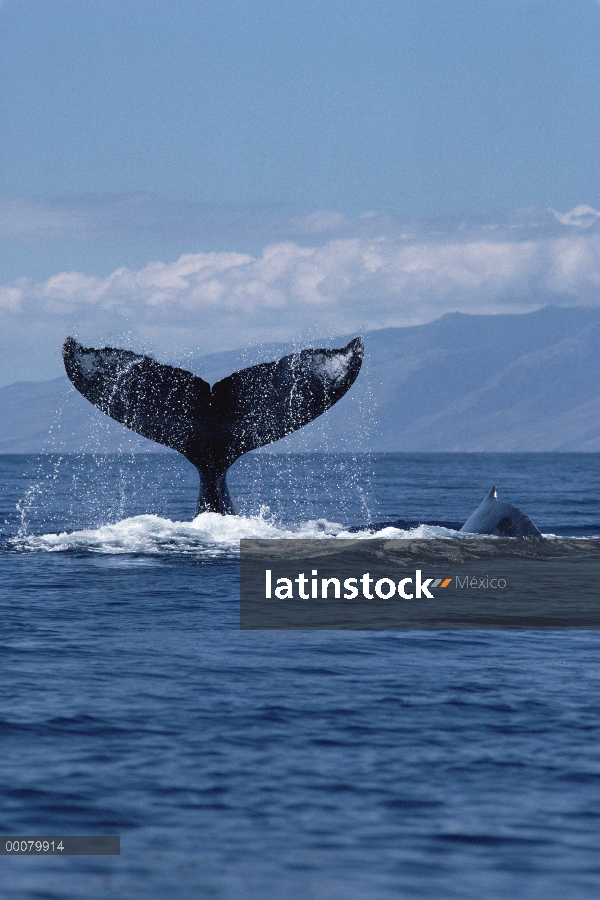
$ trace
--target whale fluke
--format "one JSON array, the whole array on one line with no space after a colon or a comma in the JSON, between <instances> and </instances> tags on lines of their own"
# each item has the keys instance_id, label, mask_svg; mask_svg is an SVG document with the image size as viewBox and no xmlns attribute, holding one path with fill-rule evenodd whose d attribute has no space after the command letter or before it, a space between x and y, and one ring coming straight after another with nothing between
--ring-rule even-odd
<instances>
[{"instance_id":1,"label":"whale fluke","mask_svg":"<svg viewBox=\"0 0 600 900\"><path fill-rule=\"evenodd\" d=\"M542 535L529 517L516 507L506 502L497 500L497 487L495 485L479 506L471 515L459 531L480 534L488 534L505 537L530 538L544 539Z\"/></svg>"},{"instance_id":2,"label":"whale fluke","mask_svg":"<svg viewBox=\"0 0 600 900\"><path fill-rule=\"evenodd\" d=\"M226 483L226 470L243 454L290 434L322 414L341 398L351 386L359 373L364 352L362 338L355 338L342 349L306 349L284 357L278 361L259 364L234 373L211 386L201 378L185 370L160 363L149 357L125 350L106 347L99 349L85 348L72 338L67 338L63 346L63 358L68 377L82 395L105 413L137 433L180 452L199 470L200 486L196 515L204 510L234 515L237 510Z\"/></svg>"}]
</instances>

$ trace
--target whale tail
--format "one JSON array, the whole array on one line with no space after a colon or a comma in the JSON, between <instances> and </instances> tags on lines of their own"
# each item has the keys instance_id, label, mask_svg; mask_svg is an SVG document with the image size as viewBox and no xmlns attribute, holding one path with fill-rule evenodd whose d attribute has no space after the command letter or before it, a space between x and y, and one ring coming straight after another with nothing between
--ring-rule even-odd
<instances>
[{"instance_id":1,"label":"whale tail","mask_svg":"<svg viewBox=\"0 0 600 900\"><path fill-rule=\"evenodd\" d=\"M125 350L109 348L85 348L72 338L67 338L63 346L63 358L68 377L82 395L106 414L137 433L180 452L199 470L200 488L196 513L212 511L224 514L238 512L226 484L226 470L243 454L290 434L322 414L341 398L355 381L361 366L364 351L362 339L356 338L340 349L301 350L274 362L259 364L234 373L213 385L185 370L159 363L151 358Z\"/></svg>"}]
</instances>

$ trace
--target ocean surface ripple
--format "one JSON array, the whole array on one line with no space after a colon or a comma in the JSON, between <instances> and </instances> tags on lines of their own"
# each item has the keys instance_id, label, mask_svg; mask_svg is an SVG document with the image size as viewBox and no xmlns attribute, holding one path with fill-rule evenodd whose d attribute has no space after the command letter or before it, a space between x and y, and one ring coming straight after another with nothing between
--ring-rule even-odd
<instances>
[{"instance_id":1,"label":"ocean surface ripple","mask_svg":"<svg viewBox=\"0 0 600 900\"><path fill-rule=\"evenodd\" d=\"M192 468L166 454L159 457L0 457L0 564L2 568L0 718L2 741L0 834L121 834L121 857L1 858L1 900L359 900L595 900L600 894L600 634L596 632L241 632L239 628L239 539L244 537L335 539L456 536L455 529L437 525L375 530L373 523L463 522L496 482L502 496L521 507L544 532L580 540L600 534L600 458L593 454L410 454L366 457L247 457L232 469L231 487L244 515L226 518L205 514L192 519L197 481Z\"/></svg>"}]
</instances>

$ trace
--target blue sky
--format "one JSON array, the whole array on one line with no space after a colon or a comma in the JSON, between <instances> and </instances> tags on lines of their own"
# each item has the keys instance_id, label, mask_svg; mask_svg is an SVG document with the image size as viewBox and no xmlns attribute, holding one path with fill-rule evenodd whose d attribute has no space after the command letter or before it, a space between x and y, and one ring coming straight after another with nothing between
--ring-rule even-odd
<instances>
[{"instance_id":1,"label":"blue sky","mask_svg":"<svg viewBox=\"0 0 600 900\"><path fill-rule=\"evenodd\" d=\"M297 249L335 249L335 241L371 241L438 241L443 233L454 246L479 226L481 239L499 228L525 258L524 243L540 227L547 239L561 217L581 204L600 209L600 53L600 5L594 0L241 0L95 0L5 0L0 6L0 284L4 290L4 334L16 335L27 325L41 330L34 358L10 369L30 378L59 372L51 359L59 331L79 328L82 339L128 332L161 351L160 328L138 330L139 307L127 305L127 293L151 265L174 265L181 254L242 253L260 261L265 247L292 242ZM587 217L563 232L580 242L574 256L585 259L586 289L540 276L523 275L520 298L533 277L532 296L593 303L598 220ZM383 279L376 290L388 290L384 313L376 313L375 287L364 292L371 305L362 322L375 327L425 319L460 306L457 292L440 286L441 303L410 304L396 283ZM352 281L355 263L323 277L308 316L290 319L290 329L359 327L355 307L329 314L326 301L340 303L339 281ZM207 339L211 347L280 334L281 297L264 297L241 321L233 315L224 332L215 327ZM119 281L119 314L112 299L103 313L86 279L105 279L124 266L133 274ZM182 323L163 346L203 348L199 332L187 331ZM507 305L499 290L468 303L465 311L493 311ZM78 288L69 287L70 307L62 287L57 300L47 283L67 272L79 272ZM361 257L363 268L349 289L358 297L370 265ZM235 306L228 281L218 295ZM240 273L236 277L262 283L256 271ZM42 335L57 332L45 351ZM421 289L412 279L411 297ZM511 220L522 230L506 231Z\"/></svg>"},{"instance_id":2,"label":"blue sky","mask_svg":"<svg viewBox=\"0 0 600 900\"><path fill-rule=\"evenodd\" d=\"M5 0L1 13L2 122L0 192L51 197L139 192L216 204L287 204L304 209L333 208L351 214L369 209L401 215L438 215L489 212L530 204L568 209L580 202L600 205L598 51L600 44L600 6L591 0L320 0L131 0Z\"/></svg>"}]
</instances>

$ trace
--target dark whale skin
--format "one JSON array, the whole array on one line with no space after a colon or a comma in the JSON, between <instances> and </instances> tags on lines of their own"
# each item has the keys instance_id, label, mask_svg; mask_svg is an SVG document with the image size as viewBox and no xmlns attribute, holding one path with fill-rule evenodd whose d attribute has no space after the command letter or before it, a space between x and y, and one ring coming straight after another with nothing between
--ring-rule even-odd
<instances>
[{"instance_id":1,"label":"dark whale skin","mask_svg":"<svg viewBox=\"0 0 600 900\"><path fill-rule=\"evenodd\" d=\"M479 506L471 515L462 527L459 532L510 537L543 539L542 534L528 516L516 507L506 502L498 500L496 486L494 486Z\"/></svg>"},{"instance_id":2,"label":"dark whale skin","mask_svg":"<svg viewBox=\"0 0 600 900\"><path fill-rule=\"evenodd\" d=\"M326 411L348 391L359 373L364 353L363 340L358 336L341 349L306 349L272 362L259 364L234 373L211 386L201 378L185 370L160 363L150 357L115 348L85 348L73 338L67 338L63 346L63 360L68 377L82 395L106 414L137 433L180 452L199 470L200 486L196 514L206 511L236 515L237 508L227 486L226 475L228 468L243 454L289 435Z\"/></svg>"}]
</instances>

